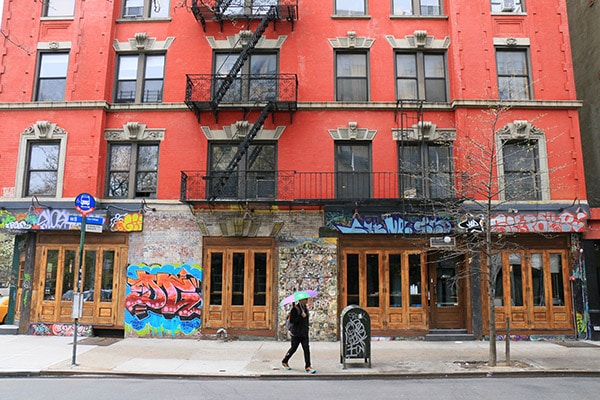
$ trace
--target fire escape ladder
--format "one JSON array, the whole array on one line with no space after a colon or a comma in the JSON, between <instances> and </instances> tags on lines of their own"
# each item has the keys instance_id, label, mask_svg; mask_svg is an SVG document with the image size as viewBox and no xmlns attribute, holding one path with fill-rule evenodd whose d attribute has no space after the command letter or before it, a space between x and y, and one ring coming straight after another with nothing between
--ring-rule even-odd
<instances>
[{"instance_id":1,"label":"fire escape ladder","mask_svg":"<svg viewBox=\"0 0 600 400\"><path fill-rule=\"evenodd\" d=\"M216 110L223 98L235 80L242 67L266 30L270 22L278 17L277 8L278 7L272 6L266 14L264 15L256 29L248 40L248 41L244 46L238 58L227 75L222 81L211 102L212 109L216 112Z\"/></svg>"},{"instance_id":2,"label":"fire escape ladder","mask_svg":"<svg viewBox=\"0 0 600 400\"><path fill-rule=\"evenodd\" d=\"M261 113L253 125L250 129L242 142L238 146L236 153L213 188L209 201L213 201L218 198L230 177L235 170L238 164L247 152L248 148L264 124L269 115L276 110L275 102L268 102L262 110Z\"/></svg>"}]
</instances>

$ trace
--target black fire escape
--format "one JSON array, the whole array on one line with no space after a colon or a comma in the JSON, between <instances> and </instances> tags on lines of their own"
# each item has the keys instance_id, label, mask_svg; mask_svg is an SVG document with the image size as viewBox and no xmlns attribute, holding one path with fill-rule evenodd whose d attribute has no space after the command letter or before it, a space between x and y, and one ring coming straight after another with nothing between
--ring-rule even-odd
<instances>
[{"instance_id":1,"label":"black fire escape","mask_svg":"<svg viewBox=\"0 0 600 400\"><path fill-rule=\"evenodd\" d=\"M236 153L224 171L220 172L218 178L210 184L211 188L207 199L212 202L218 198L269 115L279 110L289 112L291 116L297 107L297 76L293 74L244 75L240 73L244 65L256 47L270 23L274 24L280 20L290 21L292 25L297 17L297 0L192 0L192 12L205 31L207 20L217 21L222 29L224 20L247 20L247 26L254 20L259 23L250 36L244 39L243 46L231 68L227 74L203 74L187 75L186 92L186 104L195 114L199 122L202 111L212 111L217 121L219 110L242 109L245 119L251 110L260 110L260 114L238 146ZM244 84L250 87L249 94L243 97L229 91L233 87L238 87Z\"/></svg>"}]
</instances>

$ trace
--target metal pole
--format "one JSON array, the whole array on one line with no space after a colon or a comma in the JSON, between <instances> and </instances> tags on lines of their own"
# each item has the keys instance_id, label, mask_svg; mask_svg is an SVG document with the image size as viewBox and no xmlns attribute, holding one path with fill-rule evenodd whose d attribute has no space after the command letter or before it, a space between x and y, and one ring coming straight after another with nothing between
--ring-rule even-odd
<instances>
[{"instance_id":1,"label":"metal pole","mask_svg":"<svg viewBox=\"0 0 600 400\"><path fill-rule=\"evenodd\" d=\"M511 339L510 338L510 319L508 316L506 319L506 336L505 347L506 361L506 365L509 366L511 365L510 344Z\"/></svg>"},{"instance_id":2,"label":"metal pole","mask_svg":"<svg viewBox=\"0 0 600 400\"><path fill-rule=\"evenodd\" d=\"M82 311L79 306L79 304L75 305L75 301L79 302L80 296L79 296L81 289L81 281L82 271L83 257L84 241L86 225L86 215L82 215L81 230L80 238L79 257L78 267L77 274L76 291L73 296L73 308L78 307L77 313L79 314L74 315L74 323L73 344L72 361L71 365L76 367L77 330L78 330L78 316Z\"/></svg>"}]
</instances>

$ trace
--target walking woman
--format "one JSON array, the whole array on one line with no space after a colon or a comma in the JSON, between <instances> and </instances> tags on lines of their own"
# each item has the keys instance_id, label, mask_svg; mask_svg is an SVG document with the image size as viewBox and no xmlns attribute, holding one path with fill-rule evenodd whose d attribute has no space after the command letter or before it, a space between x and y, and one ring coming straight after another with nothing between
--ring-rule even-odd
<instances>
[{"instance_id":1,"label":"walking woman","mask_svg":"<svg viewBox=\"0 0 600 400\"><path fill-rule=\"evenodd\" d=\"M301 343L304 354L305 368L306 373L314 374L316 371L311 366L309 342L309 311L307 305L307 299L303 299L294 304L290 314L290 321L291 325L290 329L291 337L291 346L282 360L282 367L287 370L290 370L289 361Z\"/></svg>"}]
</instances>

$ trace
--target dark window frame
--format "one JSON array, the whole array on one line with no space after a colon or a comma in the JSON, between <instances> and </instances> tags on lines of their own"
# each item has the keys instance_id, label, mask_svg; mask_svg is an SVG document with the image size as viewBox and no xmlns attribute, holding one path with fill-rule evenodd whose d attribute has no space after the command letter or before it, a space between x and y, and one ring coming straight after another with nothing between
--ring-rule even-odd
<instances>
[{"instance_id":1,"label":"dark window frame","mask_svg":"<svg viewBox=\"0 0 600 400\"><path fill-rule=\"evenodd\" d=\"M397 156L398 161L400 197L405 198L432 198L441 199L452 198L454 195L454 170L453 147L451 141L398 141ZM432 164L434 161L432 151L444 149L447 163L447 168L442 170L441 168L435 169ZM407 165L405 159L415 155L418 159L415 166ZM439 182L443 182L448 186L445 188L435 184ZM441 193L435 197L433 193ZM409 183L415 181L415 186ZM414 194L411 193L414 188Z\"/></svg>"},{"instance_id":2,"label":"dark window frame","mask_svg":"<svg viewBox=\"0 0 600 400\"><path fill-rule=\"evenodd\" d=\"M533 100L532 74L530 56L528 47L504 47L500 46L496 48L495 54L498 90L498 96L500 100ZM523 66L526 70L525 73L518 74L501 71L500 65L501 67L499 56L502 54L509 54L513 55L517 54L522 55ZM517 90L512 90L512 87L517 86L516 78L523 79L525 80L524 86L519 84ZM518 96L516 95L521 92L525 92L525 96ZM506 82L510 85L505 86L504 82ZM502 93L508 93L505 95Z\"/></svg>"},{"instance_id":3,"label":"dark window frame","mask_svg":"<svg viewBox=\"0 0 600 400\"><path fill-rule=\"evenodd\" d=\"M520 200L542 200L544 196L542 182L542 167L540 153L540 143L538 139L503 139L502 144L504 195L505 199L509 201ZM506 151L508 147L514 145L522 148L527 147L525 152L533 157L530 163L534 169L522 169L523 163L518 163L508 159ZM525 194L521 189L522 183L530 182L530 186ZM513 193L511 188L514 183L518 191Z\"/></svg>"},{"instance_id":4,"label":"dark window frame","mask_svg":"<svg viewBox=\"0 0 600 400\"><path fill-rule=\"evenodd\" d=\"M335 195L338 200L344 198L349 199L372 198L373 185L372 181L373 169L372 144L371 141L341 141L335 141L334 150L335 176ZM355 161L355 148L361 148L362 153L366 156L366 160L360 163L360 158ZM339 156L344 152L344 148L352 149L351 152L352 162ZM352 166L352 168L341 168L348 165ZM366 168L361 168L362 163Z\"/></svg>"},{"instance_id":5,"label":"dark window frame","mask_svg":"<svg viewBox=\"0 0 600 400\"><path fill-rule=\"evenodd\" d=\"M162 103L164 99L164 93L166 69L166 52L151 52L149 53L122 53L117 56L115 79L114 102L117 103ZM121 78L121 74L126 71L121 69L123 62L126 58L132 59L137 57L136 74L134 80L131 77ZM149 59L162 57L162 77L158 78L154 77L147 77L149 64ZM123 91L134 94L129 96L120 95L121 84L127 82L133 82L135 86L135 90ZM152 82L161 82L161 89L153 92L155 96L151 97L147 89L148 83Z\"/></svg>"},{"instance_id":6,"label":"dark window frame","mask_svg":"<svg viewBox=\"0 0 600 400\"><path fill-rule=\"evenodd\" d=\"M43 2L42 17L53 18L73 18L76 4L76 0L66 0L68 1L62 0L44 0ZM69 6L70 4L66 1L72 2L72 8L70 13L59 13L56 8L55 2L65 2L64 6Z\"/></svg>"},{"instance_id":7,"label":"dark window frame","mask_svg":"<svg viewBox=\"0 0 600 400\"><path fill-rule=\"evenodd\" d=\"M105 192L107 198L121 198L125 199L146 198L156 198L158 189L158 174L159 168L160 146L159 142L145 141L117 141L108 143L107 165L106 172L106 183ZM130 146L129 154L128 169L119 169L111 167L113 156L113 149L118 146ZM139 162L140 147L155 147L156 159L155 168L147 169L140 169ZM125 191L127 191L126 195L114 195L115 188L111 188L111 176L114 174L127 174L126 187ZM143 174L151 174L155 175L153 190L142 190L138 185L138 178Z\"/></svg>"},{"instance_id":8,"label":"dark window frame","mask_svg":"<svg viewBox=\"0 0 600 400\"><path fill-rule=\"evenodd\" d=\"M490 0L491 13L521 13L526 12L524 0Z\"/></svg>"},{"instance_id":9,"label":"dark window frame","mask_svg":"<svg viewBox=\"0 0 600 400\"><path fill-rule=\"evenodd\" d=\"M335 50L334 69L335 95L335 101L346 102L365 102L370 101L370 52L367 50L344 50ZM340 57L349 55L352 56L357 55L364 56L365 68L365 72L364 76L354 75L340 75L339 73ZM346 98L346 93L344 84L353 81L357 82L364 81L364 86L362 96L354 97L353 90L350 96L352 98Z\"/></svg>"},{"instance_id":10,"label":"dark window frame","mask_svg":"<svg viewBox=\"0 0 600 400\"><path fill-rule=\"evenodd\" d=\"M38 59L35 84L34 101L65 101L66 93L66 87L68 74L70 53L68 51L52 52L45 51L38 53ZM45 61L52 57L56 57L57 56L66 56L66 61L65 65L64 76L60 75L52 76L45 76L44 69ZM63 89L62 92L62 96L52 96L48 97L43 90L45 83L51 81L62 82ZM51 90L51 94L56 94L60 91L55 90Z\"/></svg>"},{"instance_id":11,"label":"dark window frame","mask_svg":"<svg viewBox=\"0 0 600 400\"><path fill-rule=\"evenodd\" d=\"M447 51L425 51L403 50L399 50L395 52L394 61L395 86L396 98L399 100L423 100L427 102L448 102L449 78L447 60ZM442 57L443 61L444 77L432 76L426 76L427 70L426 66L427 60L434 57ZM413 55L415 63L415 75L408 75L400 76L399 71L400 64L399 60L400 56L406 56ZM399 88L400 82L405 80L413 80L416 84L416 98L407 98L401 97ZM428 87L428 83L438 82L443 81L443 99L439 98L432 98L431 90Z\"/></svg>"},{"instance_id":12,"label":"dark window frame","mask_svg":"<svg viewBox=\"0 0 600 400\"><path fill-rule=\"evenodd\" d=\"M123 19L146 19L169 18L170 0L161 0L158 2L155 0L123 0L121 14ZM136 7L128 7L128 2L137 2L135 1L144 3L140 6ZM166 1L166 6L160 3ZM135 11L134 9L140 9Z\"/></svg>"},{"instance_id":13,"label":"dark window frame","mask_svg":"<svg viewBox=\"0 0 600 400\"><path fill-rule=\"evenodd\" d=\"M25 167L24 184L23 192L25 197L35 196L42 197L55 197L57 193L57 186L59 178L60 164L60 157L61 145L60 140L31 140L27 142L27 151ZM51 146L56 148L55 163L54 167L42 168L33 168L32 163L32 154L36 146ZM32 191L32 175L48 173L53 174L53 183L47 186L53 190L45 192L36 192ZM49 157L44 157L45 163L48 163Z\"/></svg>"},{"instance_id":14,"label":"dark window frame","mask_svg":"<svg viewBox=\"0 0 600 400\"><path fill-rule=\"evenodd\" d=\"M437 6L427 4L423 5L421 4L423 0L404 0L405 3L409 1L411 8L408 13L402 13L398 12L400 7L399 2L402 0L392 0L392 15L397 16L419 16L436 17L443 16L444 14L443 4L442 0L436 0ZM434 11L434 8L437 8L437 12Z\"/></svg>"},{"instance_id":15,"label":"dark window frame","mask_svg":"<svg viewBox=\"0 0 600 400\"><path fill-rule=\"evenodd\" d=\"M361 0L363 4L363 8L361 12L360 10L357 11L349 9L350 10L345 10L341 9L337 4L345 0L334 0L334 15L338 16L351 17L359 17L368 15L368 0Z\"/></svg>"}]
</instances>

